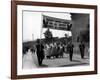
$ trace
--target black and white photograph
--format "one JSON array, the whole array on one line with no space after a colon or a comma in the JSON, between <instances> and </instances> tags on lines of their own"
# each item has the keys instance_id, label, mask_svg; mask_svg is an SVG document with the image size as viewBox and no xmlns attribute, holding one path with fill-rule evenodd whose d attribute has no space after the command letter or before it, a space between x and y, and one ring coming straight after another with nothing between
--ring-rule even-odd
<instances>
[{"instance_id":1,"label":"black and white photograph","mask_svg":"<svg viewBox=\"0 0 100 80\"><path fill-rule=\"evenodd\" d=\"M97 72L97 41L96 43L97 35L97 24L96 22L97 18L96 13L97 15L97 10L96 6L91 5L81 5L67 4L53 3L33 2L24 2L16 1L12 3L12 53L11 60L12 66L11 70L12 74L11 73L12 78L20 78L18 79L26 78L30 78L49 77L66 76L75 75L96 74Z\"/></svg>"},{"instance_id":2,"label":"black and white photograph","mask_svg":"<svg viewBox=\"0 0 100 80\"><path fill-rule=\"evenodd\" d=\"M22 56L22 68L25 69L43 68L58 67L69 67L80 66L84 66L89 65L90 61L90 53L89 51L90 47L89 43L90 45L90 15L85 13L79 13L61 12L43 11L33 11L23 10L22 15L22 33L22 47L23 51Z\"/></svg>"}]
</instances>

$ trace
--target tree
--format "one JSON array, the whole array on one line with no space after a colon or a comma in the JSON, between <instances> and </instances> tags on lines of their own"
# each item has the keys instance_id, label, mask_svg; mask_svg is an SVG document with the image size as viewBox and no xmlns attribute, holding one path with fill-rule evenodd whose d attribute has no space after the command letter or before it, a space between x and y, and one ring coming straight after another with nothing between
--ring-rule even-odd
<instances>
[{"instance_id":1,"label":"tree","mask_svg":"<svg viewBox=\"0 0 100 80\"><path fill-rule=\"evenodd\" d=\"M49 27L46 32L45 31L44 35L46 39L51 39L53 37L52 34L52 33L49 29Z\"/></svg>"}]
</instances>

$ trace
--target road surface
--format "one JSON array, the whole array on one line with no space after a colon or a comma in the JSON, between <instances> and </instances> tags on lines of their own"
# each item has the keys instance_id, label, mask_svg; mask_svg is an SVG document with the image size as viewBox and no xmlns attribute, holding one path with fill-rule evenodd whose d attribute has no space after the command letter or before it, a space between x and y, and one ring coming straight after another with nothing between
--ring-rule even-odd
<instances>
[{"instance_id":1,"label":"road surface","mask_svg":"<svg viewBox=\"0 0 100 80\"><path fill-rule=\"evenodd\" d=\"M41 67L67 67L71 66L69 67L78 66L83 65L81 66L89 65L89 58L86 54L85 57L86 58L82 59L81 58L80 54L75 54L77 53L74 54L73 52L73 59L71 62L69 59L69 54L64 54L64 57L62 58L53 58L49 59L45 58L43 61L43 62L42 66L38 66L37 55L32 53L27 53L29 54L24 54L23 59L23 69L29 69Z\"/></svg>"}]
</instances>

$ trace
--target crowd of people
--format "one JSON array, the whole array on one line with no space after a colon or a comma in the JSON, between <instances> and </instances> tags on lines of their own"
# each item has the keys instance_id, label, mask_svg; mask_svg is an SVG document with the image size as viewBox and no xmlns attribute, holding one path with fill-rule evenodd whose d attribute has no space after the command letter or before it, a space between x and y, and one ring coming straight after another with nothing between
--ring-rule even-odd
<instances>
[{"instance_id":1,"label":"crowd of people","mask_svg":"<svg viewBox=\"0 0 100 80\"><path fill-rule=\"evenodd\" d=\"M54 58L63 58L64 56L64 54L68 53L69 55L69 59L71 62L73 58L73 54L74 44L73 45L72 41L70 41L66 44L64 44L60 42L59 43L55 42L47 44L42 44L40 40L37 40L37 44L33 47L35 48L30 50L34 53L36 53L38 61L39 66L43 65L42 64L43 59L45 58L49 59ZM84 56L85 44L82 42L80 42L79 47L81 58L84 58Z\"/></svg>"},{"instance_id":2,"label":"crowd of people","mask_svg":"<svg viewBox=\"0 0 100 80\"><path fill-rule=\"evenodd\" d=\"M46 58L50 59L52 56L54 58L63 57L63 55L65 48L64 50L64 45L60 43L58 45L55 41L55 43L47 44L45 44L45 49L44 50Z\"/></svg>"}]
</instances>

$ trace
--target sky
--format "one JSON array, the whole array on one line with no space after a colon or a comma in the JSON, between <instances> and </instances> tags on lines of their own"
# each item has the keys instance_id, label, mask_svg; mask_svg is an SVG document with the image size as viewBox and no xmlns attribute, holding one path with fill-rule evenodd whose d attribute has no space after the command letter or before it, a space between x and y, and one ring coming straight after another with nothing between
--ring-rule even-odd
<instances>
[{"instance_id":1,"label":"sky","mask_svg":"<svg viewBox=\"0 0 100 80\"><path fill-rule=\"evenodd\" d=\"M53 17L62 19L71 20L71 16L70 13L59 13L55 12L57 13L52 12L54 13L50 12L41 12L27 11L23 11L23 23L22 21L23 25L23 41L30 41L35 40L39 38L44 38L44 37L43 33L47 30L46 29L42 29L42 22L43 18L42 15L45 15ZM50 29L50 30L52 33L54 37L64 37L64 35L65 33L69 35L70 37L72 35L70 31L66 31L58 30Z\"/></svg>"}]
</instances>

